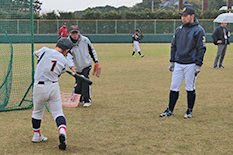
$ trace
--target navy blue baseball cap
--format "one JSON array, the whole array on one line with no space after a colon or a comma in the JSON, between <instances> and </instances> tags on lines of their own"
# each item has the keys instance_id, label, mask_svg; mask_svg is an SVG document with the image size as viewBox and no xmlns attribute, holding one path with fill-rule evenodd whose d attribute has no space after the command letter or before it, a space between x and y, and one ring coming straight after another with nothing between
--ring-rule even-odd
<instances>
[{"instance_id":1,"label":"navy blue baseball cap","mask_svg":"<svg viewBox=\"0 0 233 155\"><path fill-rule=\"evenodd\" d=\"M71 49L73 46L74 45L71 40L70 40L67 38L64 37L60 38L57 42L57 46L61 48L67 49Z\"/></svg>"},{"instance_id":2,"label":"navy blue baseball cap","mask_svg":"<svg viewBox=\"0 0 233 155\"><path fill-rule=\"evenodd\" d=\"M195 14L195 12L193 8L189 7L184 7L182 11L183 12L178 13L181 14L189 14L190 15Z\"/></svg>"}]
</instances>

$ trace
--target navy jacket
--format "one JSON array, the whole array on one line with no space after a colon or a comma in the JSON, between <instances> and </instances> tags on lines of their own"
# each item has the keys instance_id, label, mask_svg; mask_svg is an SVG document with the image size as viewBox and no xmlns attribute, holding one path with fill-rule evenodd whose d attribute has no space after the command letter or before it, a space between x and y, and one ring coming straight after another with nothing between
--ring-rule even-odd
<instances>
[{"instance_id":1,"label":"navy jacket","mask_svg":"<svg viewBox=\"0 0 233 155\"><path fill-rule=\"evenodd\" d=\"M225 27L226 35L227 35L227 40L226 41L228 42L225 42L223 28L224 27L218 26L215 30L212 35L213 41L214 44L217 45L218 45L217 41L220 40L222 40L222 43L221 44L225 45L226 44L230 44L229 40L228 39L229 38L227 34L228 34L229 31L228 28Z\"/></svg>"},{"instance_id":2,"label":"navy jacket","mask_svg":"<svg viewBox=\"0 0 233 155\"><path fill-rule=\"evenodd\" d=\"M204 55L206 50L205 37L205 32L203 28L199 25L199 23L195 17L193 23L184 24L178 27L176 30L172 40L171 47L171 57L170 62L176 62L182 64L187 64L196 63L196 65L202 66L203 62Z\"/></svg>"}]
</instances>

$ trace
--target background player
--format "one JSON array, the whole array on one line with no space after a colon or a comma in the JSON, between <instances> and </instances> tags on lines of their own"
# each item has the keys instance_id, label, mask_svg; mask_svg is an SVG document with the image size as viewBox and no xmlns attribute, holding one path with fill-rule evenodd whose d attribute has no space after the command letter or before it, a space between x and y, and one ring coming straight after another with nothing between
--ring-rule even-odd
<instances>
[{"instance_id":1,"label":"background player","mask_svg":"<svg viewBox=\"0 0 233 155\"><path fill-rule=\"evenodd\" d=\"M134 57L136 56L134 55L136 50L137 50L140 56L143 57L145 56L142 54L141 53L139 45L139 40L143 39L143 34L140 35L140 33L139 35L140 29L136 29L134 34L132 36L132 46L134 46L133 52L132 55Z\"/></svg>"},{"instance_id":2,"label":"background player","mask_svg":"<svg viewBox=\"0 0 233 155\"><path fill-rule=\"evenodd\" d=\"M214 69L217 68L218 60L219 62L219 68L224 68L226 67L222 66L222 63L224 59L225 54L227 49L227 45L230 44L229 39L228 39L230 36L231 35L227 27L226 28L227 24L228 23L224 22L222 24L215 29L212 35L214 45L218 45L218 49L216 57L214 63Z\"/></svg>"},{"instance_id":3,"label":"background player","mask_svg":"<svg viewBox=\"0 0 233 155\"><path fill-rule=\"evenodd\" d=\"M68 64L70 68L71 68L73 72L83 75L88 78L89 78L89 74L92 66L92 60L94 61L95 65L95 67L99 65L97 56L96 52L89 39L86 37L80 34L80 32L78 26L74 25L73 24L70 28L69 33L69 38L74 44L74 45L71 50L72 54L69 53L67 56ZM83 107L87 107L91 106L91 86L84 82L77 79L74 87L74 91L73 93L77 94L81 94L80 103L84 103Z\"/></svg>"},{"instance_id":4,"label":"background player","mask_svg":"<svg viewBox=\"0 0 233 155\"><path fill-rule=\"evenodd\" d=\"M60 28L58 34L59 32L59 36L58 39L60 39L62 37L67 37L67 30L66 23L63 23L63 26Z\"/></svg>"},{"instance_id":5,"label":"background player","mask_svg":"<svg viewBox=\"0 0 233 155\"><path fill-rule=\"evenodd\" d=\"M51 49L44 47L34 52L34 55L38 57L38 61L35 73L34 81L33 96L33 100L34 106L32 114L32 123L34 134L32 141L36 143L49 140L48 138L43 136L40 131L41 122L43 115L44 111L45 103L48 102L53 117L56 122L57 126L59 130L59 139L60 143L59 145L59 149L65 150L67 145L66 134L66 121L65 117L63 113L58 80L59 76L66 71L67 61L65 57L72 47L73 43L69 39L65 38L58 39L58 41L55 49Z\"/></svg>"},{"instance_id":6,"label":"background player","mask_svg":"<svg viewBox=\"0 0 233 155\"><path fill-rule=\"evenodd\" d=\"M176 103L179 96L179 91L183 80L185 80L187 95L188 108L185 114L184 118L190 118L194 115L192 111L194 106L196 96L195 89L195 83L197 76L201 69L203 62L203 58L206 50L205 39L205 32L203 28L199 24L194 14L194 10L188 6L180 13L183 24L176 29L171 45L171 54L169 70L173 72L172 76L172 80L170 89L169 104L167 110L159 116L161 117L174 115L173 111Z\"/></svg>"}]
</instances>

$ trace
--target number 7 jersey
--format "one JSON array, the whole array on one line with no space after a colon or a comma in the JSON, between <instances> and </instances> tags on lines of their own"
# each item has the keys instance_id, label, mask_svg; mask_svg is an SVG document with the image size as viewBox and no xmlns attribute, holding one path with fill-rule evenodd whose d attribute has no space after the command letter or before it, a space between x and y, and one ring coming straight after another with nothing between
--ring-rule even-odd
<instances>
[{"instance_id":1,"label":"number 7 jersey","mask_svg":"<svg viewBox=\"0 0 233 155\"><path fill-rule=\"evenodd\" d=\"M36 69L34 78L35 80L35 82L42 81L58 81L58 77L62 74L65 73L67 64L67 60L62 53L54 49L52 49L45 47L43 47L37 51L34 51L34 54L37 58L38 56L38 61Z\"/></svg>"}]
</instances>

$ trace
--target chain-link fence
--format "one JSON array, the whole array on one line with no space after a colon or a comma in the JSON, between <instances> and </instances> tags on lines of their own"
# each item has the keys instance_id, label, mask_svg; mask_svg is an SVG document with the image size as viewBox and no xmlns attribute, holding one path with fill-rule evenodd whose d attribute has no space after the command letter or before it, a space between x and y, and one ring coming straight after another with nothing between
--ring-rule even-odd
<instances>
[{"instance_id":1,"label":"chain-link fence","mask_svg":"<svg viewBox=\"0 0 233 155\"><path fill-rule=\"evenodd\" d=\"M62 23L67 23L67 27L74 25L78 25L80 29L82 34L132 34L136 28L140 28L142 33L147 34L173 34L178 26L182 24L181 20L173 19L175 20L158 20L160 19L152 20L43 20L34 20L34 34L58 34L58 29L64 24ZM17 19L19 20L11 20L10 27L11 31L17 34L21 34L30 33L30 30L23 27L24 23L30 21L24 20ZM219 23L214 23L212 19L200 19L199 22L201 26L205 29L206 33L212 33L217 26L219 26ZM228 27L230 31L233 30L233 24L228 24L227 28ZM1 26L7 20L0 20Z\"/></svg>"}]
</instances>

